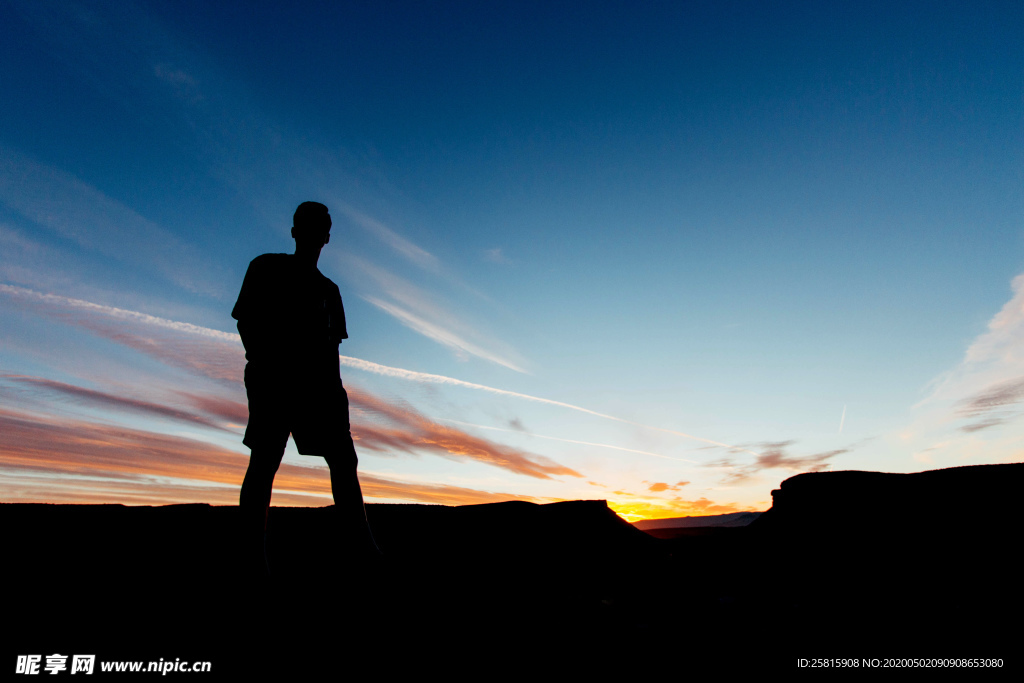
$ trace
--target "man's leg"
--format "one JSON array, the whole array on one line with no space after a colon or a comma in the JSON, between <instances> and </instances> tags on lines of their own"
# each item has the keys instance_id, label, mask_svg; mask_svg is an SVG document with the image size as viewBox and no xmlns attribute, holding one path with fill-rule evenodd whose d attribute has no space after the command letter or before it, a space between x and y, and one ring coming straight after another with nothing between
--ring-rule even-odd
<instances>
[{"instance_id":1,"label":"man's leg","mask_svg":"<svg viewBox=\"0 0 1024 683\"><path fill-rule=\"evenodd\" d=\"M329 468L338 526L344 542L358 552L373 556L381 554L375 542L367 520L361 489L358 479L354 446L350 453L326 457Z\"/></svg>"},{"instance_id":2,"label":"man's leg","mask_svg":"<svg viewBox=\"0 0 1024 683\"><path fill-rule=\"evenodd\" d=\"M251 566L256 573L269 573L265 551L265 540L268 512L272 494L273 481L283 457L283 449L262 447L251 449L250 462L241 488L239 505L242 518L243 549L246 555L252 558Z\"/></svg>"}]
</instances>

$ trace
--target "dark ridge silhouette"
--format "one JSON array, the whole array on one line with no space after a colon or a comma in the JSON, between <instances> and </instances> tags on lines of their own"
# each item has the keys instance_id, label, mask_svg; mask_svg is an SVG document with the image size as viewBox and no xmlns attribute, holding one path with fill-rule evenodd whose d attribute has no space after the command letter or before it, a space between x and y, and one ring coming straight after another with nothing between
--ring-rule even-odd
<instances>
[{"instance_id":1,"label":"dark ridge silhouette","mask_svg":"<svg viewBox=\"0 0 1024 683\"><path fill-rule=\"evenodd\" d=\"M682 538L715 537L725 536L737 533L737 529L743 527L729 526L695 526L689 527L656 528L643 531L654 538L665 540L670 540Z\"/></svg>"},{"instance_id":2,"label":"dark ridge silhouette","mask_svg":"<svg viewBox=\"0 0 1024 683\"><path fill-rule=\"evenodd\" d=\"M752 550L760 555L764 565L754 592L763 603L773 605L774 620L818 646L838 652L837 637L847 644L886 643L888 650L929 654L961 652L1009 654L1015 632L1004 619L1024 606L1020 580L1010 572L1019 565L1019 496L1024 484L1024 463L960 467L909 474L848 471L801 474L784 481L773 494L773 507L748 527Z\"/></svg>"},{"instance_id":3,"label":"dark ridge silhouette","mask_svg":"<svg viewBox=\"0 0 1024 683\"><path fill-rule=\"evenodd\" d=\"M1024 463L996 465L967 466L905 474L858 471L838 471L800 474L786 480L772 494L774 505L753 524L765 530L798 529L820 531L834 525L850 532L871 523L890 527L898 524L924 526L998 523L997 517L1015 511L1024 472Z\"/></svg>"},{"instance_id":4,"label":"dark ridge silhouette","mask_svg":"<svg viewBox=\"0 0 1024 683\"><path fill-rule=\"evenodd\" d=\"M4 649L14 652L99 652L107 659L179 658L216 661L235 670L334 670L342 654L394 658L393 647L404 652L430 650L441 636L474 644L474 652L484 653L521 640L552 635L564 625L585 625L612 601L631 593L629 567L647 564L661 555L656 542L615 515L603 501L573 501L543 505L516 501L472 506L367 505L367 514L388 562L368 565L338 533L332 508L274 508L269 520L267 547L274 580L264 585L247 581L249 551L237 532L241 510L231 506L185 505L133 507L114 505L0 504L0 521L10 547L24 550L11 554L4 574L15 595L9 606L22 625ZM308 659L315 652L328 653L322 661Z\"/></svg>"},{"instance_id":5,"label":"dark ridge silhouette","mask_svg":"<svg viewBox=\"0 0 1024 683\"><path fill-rule=\"evenodd\" d=\"M243 582L237 508L194 505L150 507L0 504L0 527L5 531L6 622L15 626L4 647L9 654L94 653L104 659L180 658L212 661L219 672L263 673L292 680L296 674L381 674L437 672L475 675L496 669L523 675L619 665L693 672L794 671L799 657L1001 657L1010 668L1018 646L1014 622L1024 604L1017 576L1016 492L1024 485L1024 464L960 468L906 475L856 472L809 473L789 479L774 494L774 506L748 527L714 529L670 540L656 539L618 518L603 501L574 501L544 505L516 502L469 506L367 505L367 513L386 561L372 566L357 559L343 540L333 543L331 508L275 508L269 519L268 552L274 579L264 586Z\"/></svg>"}]
</instances>

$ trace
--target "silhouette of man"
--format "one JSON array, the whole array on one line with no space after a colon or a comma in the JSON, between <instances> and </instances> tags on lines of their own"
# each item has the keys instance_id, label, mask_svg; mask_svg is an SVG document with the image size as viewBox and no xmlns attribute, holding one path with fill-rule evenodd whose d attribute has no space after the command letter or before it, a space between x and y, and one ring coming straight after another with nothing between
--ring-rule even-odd
<instances>
[{"instance_id":1,"label":"silhouette of man","mask_svg":"<svg viewBox=\"0 0 1024 683\"><path fill-rule=\"evenodd\" d=\"M368 526L357 474L357 456L350 430L348 398L340 377L338 347L347 334L343 304L338 287L316 268L322 248L329 242L332 222L326 205L305 201L295 210L291 234L296 243L295 254L263 254L250 263L233 313L246 353L245 383L249 406L249 419L243 442L252 452L240 495L246 550L252 559L251 567L259 576L269 573L265 552L265 536L273 483L290 433L300 454L323 456L329 465L336 520L343 542L366 554L379 554Z\"/></svg>"}]
</instances>

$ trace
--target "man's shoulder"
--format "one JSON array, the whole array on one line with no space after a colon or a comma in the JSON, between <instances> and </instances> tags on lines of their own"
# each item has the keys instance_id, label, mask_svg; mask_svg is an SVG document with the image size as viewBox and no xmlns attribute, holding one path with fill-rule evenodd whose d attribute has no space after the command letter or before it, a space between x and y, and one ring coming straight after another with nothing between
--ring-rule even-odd
<instances>
[{"instance_id":1,"label":"man's shoulder","mask_svg":"<svg viewBox=\"0 0 1024 683\"><path fill-rule=\"evenodd\" d=\"M336 284L328 277L318 270L317 271L321 279L322 285L327 288L334 292L340 292L340 291Z\"/></svg>"},{"instance_id":2,"label":"man's shoulder","mask_svg":"<svg viewBox=\"0 0 1024 683\"><path fill-rule=\"evenodd\" d=\"M263 254L253 259L250 263L244 279L242 287L231 315L238 320L251 317L254 313L254 305L265 297L269 290L280 278L281 273L288 268L288 254Z\"/></svg>"},{"instance_id":3,"label":"man's shoulder","mask_svg":"<svg viewBox=\"0 0 1024 683\"><path fill-rule=\"evenodd\" d=\"M254 267L259 268L266 268L278 266L284 266L290 263L292 255L284 253L267 253L256 257L250 262L250 268Z\"/></svg>"}]
</instances>

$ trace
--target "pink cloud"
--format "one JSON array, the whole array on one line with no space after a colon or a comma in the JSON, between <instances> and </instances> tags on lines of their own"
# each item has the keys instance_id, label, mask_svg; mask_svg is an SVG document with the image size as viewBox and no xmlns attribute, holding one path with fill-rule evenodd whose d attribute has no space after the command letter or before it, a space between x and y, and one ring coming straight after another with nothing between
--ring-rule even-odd
<instances>
[{"instance_id":1,"label":"pink cloud","mask_svg":"<svg viewBox=\"0 0 1024 683\"><path fill-rule=\"evenodd\" d=\"M151 504L163 502L203 502L233 505L249 459L244 455L192 439L82 421L45 418L0 409L0 479L5 480L5 502L64 502L85 503L108 502ZM365 496L452 505L517 500L544 502L529 496L483 491L446 485L400 481L364 474L360 478ZM275 481L274 503L322 505L331 503L329 472L324 468L283 464Z\"/></svg>"},{"instance_id":2,"label":"pink cloud","mask_svg":"<svg viewBox=\"0 0 1024 683\"><path fill-rule=\"evenodd\" d=\"M199 415L168 406L148 401L115 395L110 393L89 389L66 383L37 377L19 376L5 376L5 379L65 396L91 407L110 408L120 411L153 416L185 422L220 430L226 429L222 425Z\"/></svg>"},{"instance_id":3,"label":"pink cloud","mask_svg":"<svg viewBox=\"0 0 1024 683\"><path fill-rule=\"evenodd\" d=\"M448 458L473 460L535 478L550 479L552 475L583 476L576 471L543 457L506 447L448 426L436 424L409 407L399 407L361 390L350 388L348 392L351 406L386 423L390 423L393 427L379 427L359 422L352 429L360 447L381 451L402 450L408 452L423 450Z\"/></svg>"}]
</instances>

